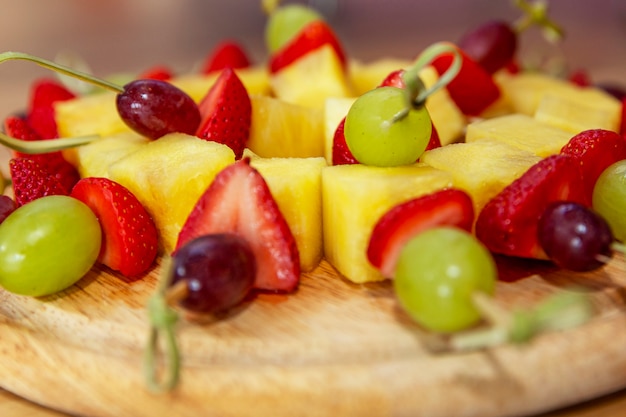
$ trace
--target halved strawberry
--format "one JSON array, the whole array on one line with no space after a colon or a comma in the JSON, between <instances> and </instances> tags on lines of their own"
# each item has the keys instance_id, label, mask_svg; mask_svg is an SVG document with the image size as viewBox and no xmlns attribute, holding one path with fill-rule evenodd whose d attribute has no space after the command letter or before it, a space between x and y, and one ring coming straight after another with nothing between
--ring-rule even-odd
<instances>
[{"instance_id":1,"label":"halved strawberry","mask_svg":"<svg viewBox=\"0 0 626 417\"><path fill-rule=\"evenodd\" d=\"M354 157L347 145L344 133L345 121L345 116L340 122L337 127L334 134L332 148L332 165L357 164L358 162Z\"/></svg>"},{"instance_id":2,"label":"halved strawberry","mask_svg":"<svg viewBox=\"0 0 626 417\"><path fill-rule=\"evenodd\" d=\"M88 205L98 218L103 231L101 249L98 260L103 264L129 278L137 277L147 271L153 263L157 255L158 239L157 231L153 220L144 207L130 191L118 183L106 178L98 178L89 177L80 180L73 189L70 195Z\"/></svg>"},{"instance_id":3,"label":"halved strawberry","mask_svg":"<svg viewBox=\"0 0 626 417\"><path fill-rule=\"evenodd\" d=\"M561 153L570 155L578 161L582 171L583 181L582 186L585 190L587 197L587 205L590 206L594 187L598 177L609 165L620 160L626 159L626 138L619 134L610 130L598 129L592 129L580 133L572 137L568 143L561 149Z\"/></svg>"},{"instance_id":4,"label":"halved strawberry","mask_svg":"<svg viewBox=\"0 0 626 417\"><path fill-rule=\"evenodd\" d=\"M475 234L493 253L527 258L548 259L537 239L537 226L540 216L551 202L567 200L584 204L587 200L585 190L581 186L582 174L578 160L566 154L558 154L544 158L530 168L520 177L504 189L485 205L478 216L475 227Z\"/></svg>"},{"instance_id":5,"label":"halved strawberry","mask_svg":"<svg viewBox=\"0 0 626 417\"><path fill-rule=\"evenodd\" d=\"M249 137L252 113L251 101L246 88L232 68L225 68L199 105L199 109L202 119L196 134L200 138L224 144L228 146L234 151L236 158L241 158Z\"/></svg>"},{"instance_id":6,"label":"halved strawberry","mask_svg":"<svg viewBox=\"0 0 626 417\"><path fill-rule=\"evenodd\" d=\"M25 157L35 161L46 171L57 179L68 194L74 185L80 178L77 169L64 158L61 151L52 152L40 154L29 154L13 151L12 154L14 158ZM28 124L26 120L18 116L8 116L4 122L5 133L14 138L28 141L43 140L39 134Z\"/></svg>"},{"instance_id":7,"label":"halved strawberry","mask_svg":"<svg viewBox=\"0 0 626 417\"><path fill-rule=\"evenodd\" d=\"M275 73L292 63L309 52L327 44L332 46L344 68L347 64L346 56L342 46L334 32L326 23L320 20L316 20L306 24L297 35L288 43L282 48L270 57L269 65L270 73Z\"/></svg>"},{"instance_id":8,"label":"halved strawberry","mask_svg":"<svg viewBox=\"0 0 626 417\"><path fill-rule=\"evenodd\" d=\"M228 67L235 69L246 68L250 66L250 60L247 54L243 48L238 42L231 40L225 40L217 45L205 61L201 68L201 74L208 74L217 71L221 71Z\"/></svg>"},{"instance_id":9,"label":"halved strawberry","mask_svg":"<svg viewBox=\"0 0 626 417\"><path fill-rule=\"evenodd\" d=\"M52 195L68 195L68 193L56 178L36 161L28 157L12 158L9 162L9 168L15 201L19 207L41 197Z\"/></svg>"},{"instance_id":10,"label":"halved strawberry","mask_svg":"<svg viewBox=\"0 0 626 417\"><path fill-rule=\"evenodd\" d=\"M36 81L32 84L26 119L28 123L37 134L43 139L58 138L58 132L55 117L54 103L75 98L75 94L70 91L60 82L53 79L45 78Z\"/></svg>"},{"instance_id":11,"label":"halved strawberry","mask_svg":"<svg viewBox=\"0 0 626 417\"><path fill-rule=\"evenodd\" d=\"M367 251L367 258L373 266L380 270L385 277L392 278L394 274L397 261L403 247L411 238L423 231L436 226L445 225L458 227L471 232L474 219L474 211L472 199L465 191L452 188L445 189L410 200L395 206L385 213L377 222L372 232Z\"/></svg>"},{"instance_id":12,"label":"halved strawberry","mask_svg":"<svg viewBox=\"0 0 626 417\"><path fill-rule=\"evenodd\" d=\"M464 114L470 116L478 116L488 107L500 97L500 89L491 75L477 63L470 58L459 48L456 48L462 58L462 62L460 71L457 75L446 87L452 99L462 112ZM433 60L432 65L440 75L446 72L453 62L453 53L446 53L439 56Z\"/></svg>"},{"instance_id":13,"label":"halved strawberry","mask_svg":"<svg viewBox=\"0 0 626 417\"><path fill-rule=\"evenodd\" d=\"M244 158L227 167L219 173L192 210L179 235L177 249L194 238L207 234L228 232L237 234L246 239L251 246L257 263L257 274L254 285L256 289L278 292L290 292L295 290L299 284L300 270L299 254L295 240L264 179L250 164L249 158Z\"/></svg>"}]
</instances>

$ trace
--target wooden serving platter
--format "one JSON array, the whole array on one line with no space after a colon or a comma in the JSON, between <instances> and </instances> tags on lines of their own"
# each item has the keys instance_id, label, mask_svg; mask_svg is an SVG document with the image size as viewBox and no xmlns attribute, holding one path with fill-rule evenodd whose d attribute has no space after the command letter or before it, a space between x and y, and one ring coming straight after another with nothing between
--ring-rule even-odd
<instances>
[{"instance_id":1,"label":"wooden serving platter","mask_svg":"<svg viewBox=\"0 0 626 417\"><path fill-rule=\"evenodd\" d=\"M588 323L575 329L543 335L524 346L504 345L487 350L461 353L439 351L432 335L423 332L398 308L389 282L355 285L341 278L325 261L315 271L304 275L298 292L291 296L261 294L221 320L198 325L180 321L177 332L183 359L182 379L176 391L157 395L146 389L142 371L142 362L148 331L145 303L157 286L159 264L142 280L128 283L109 271L95 269L70 289L58 295L39 299L17 296L0 290L0 387L29 400L74 415L105 417L164 416L360 416L515 416L532 414L587 400L626 387L626 317L625 304L626 264L620 255L599 272L580 274L567 273L543 264L518 263L504 259L498 259L502 279L497 288L497 300L509 308L531 305L550 293L575 286L591 294L597 315Z\"/></svg>"}]
</instances>

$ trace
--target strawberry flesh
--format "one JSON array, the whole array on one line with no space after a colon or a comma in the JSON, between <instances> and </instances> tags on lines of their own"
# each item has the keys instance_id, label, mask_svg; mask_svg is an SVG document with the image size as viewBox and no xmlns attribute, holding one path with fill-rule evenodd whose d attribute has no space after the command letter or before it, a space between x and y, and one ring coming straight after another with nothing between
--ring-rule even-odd
<instances>
[{"instance_id":1,"label":"strawberry flesh","mask_svg":"<svg viewBox=\"0 0 626 417\"><path fill-rule=\"evenodd\" d=\"M199 109L201 116L201 122L195 135L206 140L214 141L229 146L234 152L237 159L241 157L248 141L251 126L252 110L251 101L246 88L232 68L225 68L199 105Z\"/></svg>"},{"instance_id":2,"label":"strawberry flesh","mask_svg":"<svg viewBox=\"0 0 626 417\"><path fill-rule=\"evenodd\" d=\"M31 95L27 112L26 120L33 130L43 139L58 138L58 132L55 117L54 103L69 100L75 98L75 94L70 91L59 82L52 79L45 78L37 81L31 86Z\"/></svg>"},{"instance_id":3,"label":"strawberry flesh","mask_svg":"<svg viewBox=\"0 0 626 417\"><path fill-rule=\"evenodd\" d=\"M231 40L226 40L217 45L216 47L208 57L202 67L201 72L203 74L207 74L229 68L236 69L247 68L251 65L250 60L247 54L239 43Z\"/></svg>"},{"instance_id":4,"label":"strawberry flesh","mask_svg":"<svg viewBox=\"0 0 626 417\"><path fill-rule=\"evenodd\" d=\"M88 205L98 218L103 231L101 250L98 258L99 262L129 278L134 278L146 272L152 265L157 255L158 241L158 235L156 227L151 217L144 207L130 191L118 183L106 178L89 177L80 180L73 189L70 195Z\"/></svg>"},{"instance_id":5,"label":"strawberry flesh","mask_svg":"<svg viewBox=\"0 0 626 417\"><path fill-rule=\"evenodd\" d=\"M619 134L610 130L598 129L592 129L580 133L571 138L569 142L561 149L561 153L570 155L578 162L582 171L583 181L582 185L585 191L587 198L586 203L590 207L594 187L597 180L600 175L607 167L615 162L626 159L626 138Z\"/></svg>"},{"instance_id":6,"label":"strawberry flesh","mask_svg":"<svg viewBox=\"0 0 626 417\"><path fill-rule=\"evenodd\" d=\"M150 68L146 70L139 74L138 79L150 79L164 81L170 81L174 76L173 71L167 66L158 65Z\"/></svg>"},{"instance_id":7,"label":"strawberry flesh","mask_svg":"<svg viewBox=\"0 0 626 417\"><path fill-rule=\"evenodd\" d=\"M333 165L357 164L358 162L348 147L346 141L344 132L345 122L345 116L338 125L334 135L332 149L332 161Z\"/></svg>"},{"instance_id":8,"label":"strawberry flesh","mask_svg":"<svg viewBox=\"0 0 626 417\"><path fill-rule=\"evenodd\" d=\"M299 284L300 270L299 254L296 242L265 181L258 171L251 167L249 158L244 158L227 167L219 173L192 210L179 235L176 249L193 239L203 235L217 233L235 233L247 240L253 251L258 267L254 285L255 289L273 292L293 292Z\"/></svg>"},{"instance_id":9,"label":"strawberry flesh","mask_svg":"<svg viewBox=\"0 0 626 417\"><path fill-rule=\"evenodd\" d=\"M41 197L52 195L68 195L67 191L60 183L57 178L35 160L27 157L12 158L9 162L9 168L15 201L18 207Z\"/></svg>"},{"instance_id":10,"label":"strawberry flesh","mask_svg":"<svg viewBox=\"0 0 626 417\"><path fill-rule=\"evenodd\" d=\"M379 219L372 232L367 251L368 260L375 267L387 278L392 278L395 272L396 263L403 248L408 241L421 232L430 228L443 225L458 227L471 232L474 219L474 211L472 199L466 192L459 189L450 188L442 190L416 198L394 206Z\"/></svg>"},{"instance_id":11,"label":"strawberry flesh","mask_svg":"<svg viewBox=\"0 0 626 417\"><path fill-rule=\"evenodd\" d=\"M504 255L527 258L548 259L537 239L537 225L540 217L549 204L556 201L569 201L586 204L587 198L584 188L580 186L582 179L582 174L578 160L566 154L556 154L543 159L527 170L523 175L506 187L485 205L478 216L475 227L475 234L492 252Z\"/></svg>"}]
</instances>

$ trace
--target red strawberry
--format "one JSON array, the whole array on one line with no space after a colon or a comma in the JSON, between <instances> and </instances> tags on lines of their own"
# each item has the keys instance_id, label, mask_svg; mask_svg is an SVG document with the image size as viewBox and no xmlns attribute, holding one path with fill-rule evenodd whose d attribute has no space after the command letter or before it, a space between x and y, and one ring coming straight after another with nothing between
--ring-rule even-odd
<instances>
[{"instance_id":1,"label":"red strawberry","mask_svg":"<svg viewBox=\"0 0 626 417\"><path fill-rule=\"evenodd\" d=\"M275 73L292 63L309 52L319 48L329 43L335 51L341 63L345 68L347 61L343 48L333 30L323 21L317 20L309 23L289 42L272 56L269 63L270 73Z\"/></svg>"},{"instance_id":2,"label":"red strawberry","mask_svg":"<svg viewBox=\"0 0 626 417\"><path fill-rule=\"evenodd\" d=\"M16 205L21 206L38 198L50 195L67 195L68 193L54 176L33 159L24 157L10 159L9 168Z\"/></svg>"},{"instance_id":3,"label":"red strawberry","mask_svg":"<svg viewBox=\"0 0 626 417\"><path fill-rule=\"evenodd\" d=\"M570 82L578 86L583 87L587 87L592 85L591 77L588 72L582 69L580 69L571 73L568 78Z\"/></svg>"},{"instance_id":4,"label":"red strawberry","mask_svg":"<svg viewBox=\"0 0 626 417\"><path fill-rule=\"evenodd\" d=\"M357 164L358 162L354 157L347 145L345 138L344 132L345 120L345 116L340 122L335 132L333 140L332 151L332 164L335 165L353 164Z\"/></svg>"},{"instance_id":5,"label":"red strawberry","mask_svg":"<svg viewBox=\"0 0 626 417\"><path fill-rule=\"evenodd\" d=\"M26 118L28 123L39 136L44 139L56 138L58 135L57 127L55 118L54 103L75 98L75 95L56 80L46 78L36 81L32 86L30 99Z\"/></svg>"},{"instance_id":6,"label":"red strawberry","mask_svg":"<svg viewBox=\"0 0 626 417\"><path fill-rule=\"evenodd\" d=\"M241 158L249 137L252 113L251 100L245 87L232 68L225 68L214 84L200 103L199 108L202 119L196 134L200 138L228 145L234 151L236 158Z\"/></svg>"},{"instance_id":7,"label":"red strawberry","mask_svg":"<svg viewBox=\"0 0 626 417\"><path fill-rule=\"evenodd\" d=\"M75 167L64 158L62 152L58 151L40 154L26 154L15 151L12 155L16 158L21 157L26 157L35 161L43 168L52 175L56 177L68 194L74 185L79 179L79 174ZM8 116L5 120L4 127L7 134L14 138L28 141L43 140L31 127L24 119L17 116Z\"/></svg>"},{"instance_id":8,"label":"red strawberry","mask_svg":"<svg viewBox=\"0 0 626 417\"><path fill-rule=\"evenodd\" d=\"M537 240L537 224L541 214L551 202L566 200L585 204L587 198L583 187L581 187L582 175L578 161L568 154L556 154L543 159L534 165L520 177L504 189L485 205L478 216L475 228L475 234L493 253L528 258L547 259L546 255Z\"/></svg>"},{"instance_id":9,"label":"red strawberry","mask_svg":"<svg viewBox=\"0 0 626 417\"><path fill-rule=\"evenodd\" d=\"M139 74L138 79L151 79L163 81L168 81L172 79L174 75L171 69L165 66L159 66L155 66L150 68Z\"/></svg>"},{"instance_id":10,"label":"red strawberry","mask_svg":"<svg viewBox=\"0 0 626 417\"><path fill-rule=\"evenodd\" d=\"M626 97L623 97L621 101L621 110L622 108L621 117L621 121L619 133L624 136L626 137Z\"/></svg>"},{"instance_id":11,"label":"red strawberry","mask_svg":"<svg viewBox=\"0 0 626 417\"><path fill-rule=\"evenodd\" d=\"M486 108L497 100L500 96L500 90L498 86L491 75L477 63L464 54L458 47L457 50L462 56L462 65L459 73L446 87L452 99L459 108L465 115L474 116L480 115ZM447 71L453 61L453 53L445 53L433 60L432 64L440 75Z\"/></svg>"},{"instance_id":12,"label":"red strawberry","mask_svg":"<svg viewBox=\"0 0 626 417\"><path fill-rule=\"evenodd\" d=\"M594 129L581 132L570 139L570 141L561 149L561 153L570 155L577 160L581 168L583 179L582 187L585 191L587 198L586 204L590 206L594 187L598 177L609 165L620 160L626 159L626 138L615 132L602 129Z\"/></svg>"},{"instance_id":13,"label":"red strawberry","mask_svg":"<svg viewBox=\"0 0 626 417\"><path fill-rule=\"evenodd\" d=\"M231 40L226 40L216 46L216 47L207 58L200 72L203 74L208 74L217 71L221 71L228 67L235 69L246 68L250 66L250 61L247 54L239 43Z\"/></svg>"},{"instance_id":14,"label":"red strawberry","mask_svg":"<svg viewBox=\"0 0 626 417\"><path fill-rule=\"evenodd\" d=\"M98 260L103 264L127 277L136 277L147 271L153 263L157 255L158 237L157 230L151 217L144 207L130 191L123 186L106 178L90 178L81 179L72 190L71 195L89 206L99 219L103 232L103 240Z\"/></svg>"},{"instance_id":15,"label":"red strawberry","mask_svg":"<svg viewBox=\"0 0 626 417\"><path fill-rule=\"evenodd\" d=\"M410 200L395 206L388 211L379 219L372 232L367 251L368 259L373 266L379 269L385 277L392 278L394 274L397 261L403 247L410 239L419 233L430 228L443 225L455 226L471 232L474 219L474 211L472 199L467 193L459 189L445 189Z\"/></svg>"},{"instance_id":16,"label":"red strawberry","mask_svg":"<svg viewBox=\"0 0 626 417\"><path fill-rule=\"evenodd\" d=\"M299 283L300 269L299 254L295 240L264 179L249 163L249 158L244 158L229 166L219 173L192 210L179 235L177 248L198 236L214 233L235 233L246 239L252 247L257 265L257 274L254 285L256 289L280 292L290 292L296 289Z\"/></svg>"}]
</instances>

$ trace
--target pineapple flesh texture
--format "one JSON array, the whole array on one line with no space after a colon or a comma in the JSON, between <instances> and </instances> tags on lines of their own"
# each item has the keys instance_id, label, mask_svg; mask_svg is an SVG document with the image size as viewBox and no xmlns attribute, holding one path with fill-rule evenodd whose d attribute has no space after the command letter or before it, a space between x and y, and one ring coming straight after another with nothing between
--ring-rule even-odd
<instances>
[{"instance_id":1,"label":"pineapple flesh texture","mask_svg":"<svg viewBox=\"0 0 626 417\"><path fill-rule=\"evenodd\" d=\"M102 92L75 98L70 100L54 103L55 117L60 137L70 137L91 135L96 134L104 137L123 132L132 131L123 121L120 117L116 105L116 94L111 92Z\"/></svg>"},{"instance_id":2,"label":"pineapple flesh texture","mask_svg":"<svg viewBox=\"0 0 626 417\"><path fill-rule=\"evenodd\" d=\"M154 220L159 233L161 249L166 253L171 253L175 247L180 230L198 199L210 184L217 173L235 160L233 151L228 146L183 134L168 134L155 141L150 142L109 166L109 177L129 189L146 208Z\"/></svg>"},{"instance_id":3,"label":"pineapple flesh texture","mask_svg":"<svg viewBox=\"0 0 626 417\"><path fill-rule=\"evenodd\" d=\"M340 122L347 114L350 108L354 102L356 98L328 98L325 103L324 112L324 156L328 164L332 166L332 159L334 136L336 130Z\"/></svg>"},{"instance_id":4,"label":"pineapple flesh texture","mask_svg":"<svg viewBox=\"0 0 626 417\"><path fill-rule=\"evenodd\" d=\"M619 132L621 120L621 103L615 102L616 106L604 106L600 104L591 97L586 101L579 101L568 97L546 94L540 102L534 116L539 121L546 124L560 128L573 134L577 134L583 131L593 129L603 129Z\"/></svg>"},{"instance_id":5,"label":"pineapple flesh texture","mask_svg":"<svg viewBox=\"0 0 626 417\"><path fill-rule=\"evenodd\" d=\"M467 143L458 143L426 151L422 156L420 161L437 169L448 172L452 175L455 186L466 191L472 197L475 213L479 213L487 202L541 159L541 158L531 152L491 139L482 139Z\"/></svg>"},{"instance_id":6,"label":"pineapple flesh texture","mask_svg":"<svg viewBox=\"0 0 626 417\"><path fill-rule=\"evenodd\" d=\"M324 155L324 116L322 110L302 106L287 102L277 98L259 95L251 95L252 111L252 120L249 139L247 145L249 149L259 156L267 158L274 157L320 157Z\"/></svg>"},{"instance_id":7,"label":"pineapple flesh texture","mask_svg":"<svg viewBox=\"0 0 626 417\"><path fill-rule=\"evenodd\" d=\"M258 170L265 180L296 241L299 252L301 269L305 272L310 271L317 267L322 257L323 250L322 239L322 208L321 175L322 168L327 165L325 159L321 157L307 158L263 158L252 156L251 159L251 166ZM246 156L251 156L247 151Z\"/></svg>"},{"instance_id":8,"label":"pineapple flesh texture","mask_svg":"<svg viewBox=\"0 0 626 417\"><path fill-rule=\"evenodd\" d=\"M496 140L533 153L540 157L545 157L559 153L562 147L570 140L573 135L567 131L539 122L533 117L522 114L513 114L477 121L467 125L465 141L469 143L478 140L488 138Z\"/></svg>"},{"instance_id":9,"label":"pineapple flesh texture","mask_svg":"<svg viewBox=\"0 0 626 417\"><path fill-rule=\"evenodd\" d=\"M349 97L353 95L346 73L334 49L327 44L306 54L289 65L270 75L270 84L273 94L277 97L291 103L322 110L326 99L330 97Z\"/></svg>"},{"instance_id":10,"label":"pineapple flesh texture","mask_svg":"<svg viewBox=\"0 0 626 417\"><path fill-rule=\"evenodd\" d=\"M326 259L345 278L355 283L361 283L384 280L382 274L368 262L366 253L372 231L376 223L383 214L398 203L454 185L449 173L419 163L413 165L398 167L374 167L357 164L349 165L330 166L322 169L322 191L324 254Z\"/></svg>"},{"instance_id":11,"label":"pineapple flesh texture","mask_svg":"<svg viewBox=\"0 0 626 417\"><path fill-rule=\"evenodd\" d=\"M125 132L105 137L80 147L73 149L75 160L74 164L82 178L89 177L109 177L109 166L115 162L132 153L148 143L149 139L133 132Z\"/></svg>"}]
</instances>

